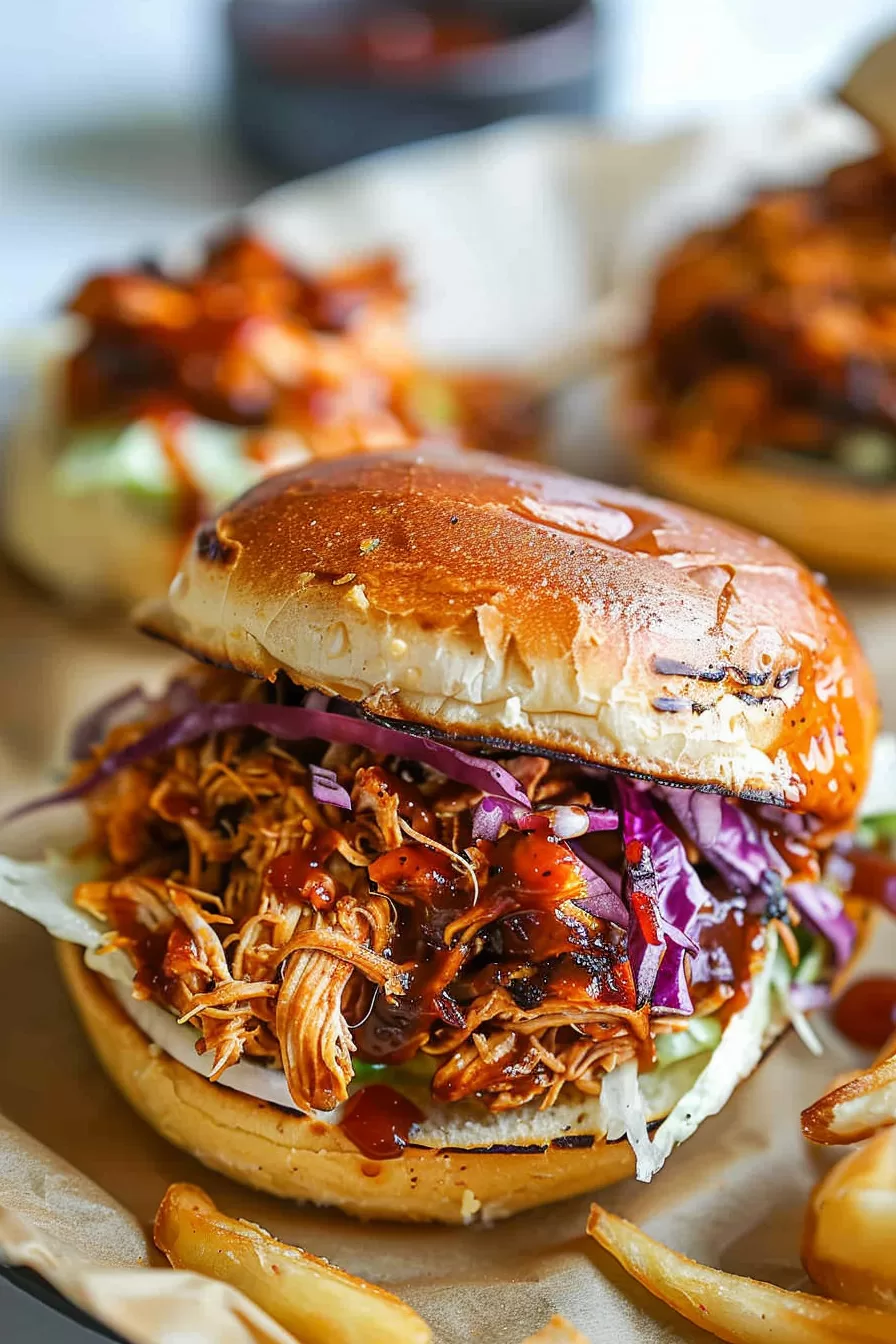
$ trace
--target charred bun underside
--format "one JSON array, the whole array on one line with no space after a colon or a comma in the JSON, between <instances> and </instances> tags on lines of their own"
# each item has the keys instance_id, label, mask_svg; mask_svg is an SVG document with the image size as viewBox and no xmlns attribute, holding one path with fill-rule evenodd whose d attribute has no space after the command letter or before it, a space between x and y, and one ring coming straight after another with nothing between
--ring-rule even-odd
<instances>
[{"instance_id":1,"label":"charred bun underside","mask_svg":"<svg viewBox=\"0 0 896 1344\"><path fill-rule=\"evenodd\" d=\"M283 672L296 682L353 700L373 716L491 746L550 752L666 781L776 801L838 821L853 813L866 782L877 711L871 675L853 635L823 584L776 543L671 503L497 458L433 452L345 458L289 471L260 484L198 533L165 602L141 613L141 627L207 660L270 679Z\"/></svg>"}]
</instances>

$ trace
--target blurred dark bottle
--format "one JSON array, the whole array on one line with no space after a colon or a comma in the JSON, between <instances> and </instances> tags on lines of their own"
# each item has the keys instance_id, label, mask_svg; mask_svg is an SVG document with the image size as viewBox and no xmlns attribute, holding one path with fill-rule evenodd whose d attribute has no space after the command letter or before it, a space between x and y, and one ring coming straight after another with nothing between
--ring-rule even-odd
<instances>
[{"instance_id":1,"label":"blurred dark bottle","mask_svg":"<svg viewBox=\"0 0 896 1344\"><path fill-rule=\"evenodd\" d=\"M423 0L415 4L374 0L229 0L227 15L231 110L236 132L247 151L281 176L300 175L340 163L373 151L445 133L475 128L512 116L540 113L592 115L596 104L597 26L593 5L586 0Z\"/></svg>"}]
</instances>

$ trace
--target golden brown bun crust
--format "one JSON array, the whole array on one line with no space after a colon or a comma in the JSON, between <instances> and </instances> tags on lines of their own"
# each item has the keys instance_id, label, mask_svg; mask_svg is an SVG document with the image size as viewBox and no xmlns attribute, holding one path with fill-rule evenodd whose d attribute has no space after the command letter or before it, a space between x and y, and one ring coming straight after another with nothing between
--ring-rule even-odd
<instances>
[{"instance_id":1,"label":"golden brown bun crust","mask_svg":"<svg viewBox=\"0 0 896 1344\"><path fill-rule=\"evenodd\" d=\"M211 1168L249 1186L282 1197L334 1206L360 1218L461 1223L477 1218L495 1219L611 1184L633 1173L635 1160L628 1142L595 1141L591 1147L551 1146L542 1151L493 1152L407 1148L401 1158L385 1161L366 1159L338 1129L215 1084L179 1064L150 1043L114 999L99 976L85 966L81 947L57 942L58 962L83 1026L107 1074L139 1114L164 1137Z\"/></svg>"},{"instance_id":2,"label":"golden brown bun crust","mask_svg":"<svg viewBox=\"0 0 896 1344\"><path fill-rule=\"evenodd\" d=\"M675 782L719 788L748 797L776 798L833 820L850 815L865 786L876 723L876 699L871 674L853 635L830 596L809 572L773 542L666 502L495 457L403 454L348 458L285 472L254 489L198 533L164 604L142 615L143 627L204 658L270 678L283 669L298 682L357 700L372 713L472 739L492 739L550 750Z\"/></svg>"},{"instance_id":3,"label":"golden brown bun crust","mask_svg":"<svg viewBox=\"0 0 896 1344\"><path fill-rule=\"evenodd\" d=\"M639 476L645 485L695 507L719 513L746 527L761 528L824 573L879 581L896 579L896 489L863 487L847 480L819 479L752 463L733 461L714 467L699 467L659 447L645 447L641 450Z\"/></svg>"}]
</instances>

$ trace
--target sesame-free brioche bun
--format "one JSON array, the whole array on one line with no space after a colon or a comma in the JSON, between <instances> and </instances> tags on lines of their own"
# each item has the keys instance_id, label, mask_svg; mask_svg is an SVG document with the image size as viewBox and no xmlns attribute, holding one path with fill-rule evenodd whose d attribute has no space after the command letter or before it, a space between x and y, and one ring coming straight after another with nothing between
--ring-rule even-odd
<instances>
[{"instance_id":1,"label":"sesame-free brioche bun","mask_svg":"<svg viewBox=\"0 0 896 1344\"><path fill-rule=\"evenodd\" d=\"M338 1128L207 1080L162 1051L131 1021L103 978L85 965L81 947L59 942L56 950L63 977L89 1040L107 1074L138 1113L164 1137L208 1166L256 1189L283 1197L337 1207L363 1218L458 1223L502 1217L610 1184L634 1172L634 1156L626 1138L611 1142L578 1131L570 1137L568 1107L556 1114L556 1136L533 1142L523 1119L503 1115L495 1124L495 1142L489 1147L465 1148L463 1128L445 1133L445 1147L408 1145L400 1158L378 1161L365 1157Z\"/></svg>"},{"instance_id":2,"label":"sesame-free brioche bun","mask_svg":"<svg viewBox=\"0 0 896 1344\"><path fill-rule=\"evenodd\" d=\"M867 580L892 581L896 576L896 489L839 478L789 471L784 463L778 469L767 463L733 460L715 465L699 465L660 446L643 445L639 451L639 478L645 486L692 506L716 512L745 526L759 528L789 547L804 560L830 574Z\"/></svg>"},{"instance_id":3,"label":"sesame-free brioche bun","mask_svg":"<svg viewBox=\"0 0 896 1344\"><path fill-rule=\"evenodd\" d=\"M866 785L877 718L874 682L853 634L824 585L777 543L675 504L496 457L433 452L347 458L284 472L254 488L196 533L165 601L139 613L141 627L207 660L271 679L281 671L300 684L354 700L369 714L468 740L557 753L662 780L790 805L836 822L852 815Z\"/></svg>"}]
</instances>

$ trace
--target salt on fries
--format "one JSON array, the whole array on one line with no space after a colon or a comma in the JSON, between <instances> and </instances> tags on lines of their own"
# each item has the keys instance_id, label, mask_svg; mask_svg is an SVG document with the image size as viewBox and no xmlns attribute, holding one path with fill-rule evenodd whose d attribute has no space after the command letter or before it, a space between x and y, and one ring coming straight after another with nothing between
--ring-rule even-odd
<instances>
[{"instance_id":1,"label":"salt on fries","mask_svg":"<svg viewBox=\"0 0 896 1344\"><path fill-rule=\"evenodd\" d=\"M170 1186L155 1217L154 1241L175 1268L186 1268L230 1284L241 1291L304 1344L429 1344L432 1335L427 1324L406 1304L388 1292L351 1275L298 1248L279 1241L256 1225L223 1215L201 1188L184 1184Z\"/></svg>"},{"instance_id":2,"label":"salt on fries","mask_svg":"<svg viewBox=\"0 0 896 1344\"><path fill-rule=\"evenodd\" d=\"M534 1334L527 1337L522 1344L590 1344L585 1336L561 1316L555 1314L548 1323Z\"/></svg>"},{"instance_id":3,"label":"salt on fries","mask_svg":"<svg viewBox=\"0 0 896 1344\"><path fill-rule=\"evenodd\" d=\"M644 1287L691 1322L731 1344L895 1344L896 1320L885 1312L833 1302L726 1273L695 1262L661 1244L630 1223L593 1204L587 1228L588 1233Z\"/></svg>"},{"instance_id":4,"label":"salt on fries","mask_svg":"<svg viewBox=\"0 0 896 1344\"><path fill-rule=\"evenodd\" d=\"M801 1117L802 1130L806 1138L818 1144L850 1144L870 1137L882 1128L896 1123L896 1037L891 1037L882 1053L871 1067L848 1078L804 1111Z\"/></svg>"},{"instance_id":5,"label":"salt on fries","mask_svg":"<svg viewBox=\"0 0 896 1344\"><path fill-rule=\"evenodd\" d=\"M802 1250L803 1263L813 1280L833 1298L896 1312L896 1131L889 1128L838 1162L815 1189L806 1212Z\"/></svg>"}]
</instances>

